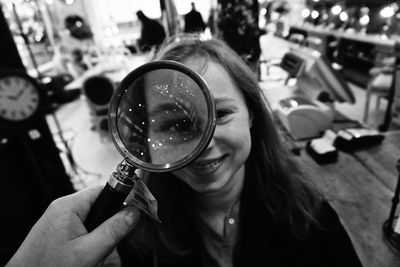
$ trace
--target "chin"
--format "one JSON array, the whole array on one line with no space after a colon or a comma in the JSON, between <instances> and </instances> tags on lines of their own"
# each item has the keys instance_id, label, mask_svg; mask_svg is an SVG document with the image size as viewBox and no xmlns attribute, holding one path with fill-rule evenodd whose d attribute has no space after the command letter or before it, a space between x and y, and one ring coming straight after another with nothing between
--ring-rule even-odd
<instances>
[{"instance_id":1,"label":"chin","mask_svg":"<svg viewBox=\"0 0 400 267\"><path fill-rule=\"evenodd\" d=\"M222 181L216 181L209 183L204 183L204 181L201 183L190 183L189 186L195 191L199 193L212 193L220 191L224 186L225 183L222 183Z\"/></svg>"}]
</instances>

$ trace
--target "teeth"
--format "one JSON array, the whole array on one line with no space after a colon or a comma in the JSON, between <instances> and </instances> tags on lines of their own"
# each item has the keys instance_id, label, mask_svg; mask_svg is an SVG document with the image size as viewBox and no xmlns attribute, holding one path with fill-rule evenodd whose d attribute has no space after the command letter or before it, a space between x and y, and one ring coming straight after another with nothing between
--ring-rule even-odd
<instances>
[{"instance_id":1,"label":"teeth","mask_svg":"<svg viewBox=\"0 0 400 267\"><path fill-rule=\"evenodd\" d=\"M217 168L222 161L223 160L219 159L205 164L201 163L197 163L191 166L192 168L197 169L212 169Z\"/></svg>"}]
</instances>

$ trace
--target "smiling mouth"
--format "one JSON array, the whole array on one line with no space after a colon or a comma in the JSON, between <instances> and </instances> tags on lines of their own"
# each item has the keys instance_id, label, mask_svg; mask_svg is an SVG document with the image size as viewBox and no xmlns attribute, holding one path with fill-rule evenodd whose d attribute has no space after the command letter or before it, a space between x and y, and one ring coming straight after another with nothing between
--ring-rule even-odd
<instances>
[{"instance_id":1,"label":"smiling mouth","mask_svg":"<svg viewBox=\"0 0 400 267\"><path fill-rule=\"evenodd\" d=\"M216 170L221 164L222 163L225 156L219 158L218 159L206 160L197 161L191 164L190 167L195 170L202 171L212 172Z\"/></svg>"}]
</instances>

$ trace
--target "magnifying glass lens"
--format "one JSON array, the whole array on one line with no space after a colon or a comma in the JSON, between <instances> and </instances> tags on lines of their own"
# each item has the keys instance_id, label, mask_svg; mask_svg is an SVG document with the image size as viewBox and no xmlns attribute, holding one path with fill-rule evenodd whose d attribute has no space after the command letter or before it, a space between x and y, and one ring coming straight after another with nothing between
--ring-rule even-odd
<instances>
[{"instance_id":1,"label":"magnifying glass lens","mask_svg":"<svg viewBox=\"0 0 400 267\"><path fill-rule=\"evenodd\" d=\"M117 111L117 129L122 142L129 152L138 159L149 164L172 164L181 160L192 153L199 145L209 126L207 124L209 115L208 104L203 92L197 83L184 73L173 69L158 69L147 72L136 79L123 91Z\"/></svg>"}]
</instances>

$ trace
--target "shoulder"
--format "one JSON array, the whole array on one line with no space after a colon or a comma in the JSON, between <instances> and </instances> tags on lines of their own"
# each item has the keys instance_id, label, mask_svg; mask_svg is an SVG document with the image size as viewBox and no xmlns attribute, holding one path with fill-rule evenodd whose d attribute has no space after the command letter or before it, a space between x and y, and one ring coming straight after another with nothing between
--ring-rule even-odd
<instances>
[{"instance_id":1,"label":"shoulder","mask_svg":"<svg viewBox=\"0 0 400 267\"><path fill-rule=\"evenodd\" d=\"M306 240L308 242L325 242L327 241L332 242L332 239L336 239L338 242L340 237L344 241L350 240L346 230L341 221L337 213L328 201L323 200L314 215L315 215L316 222L311 224Z\"/></svg>"},{"instance_id":2,"label":"shoulder","mask_svg":"<svg viewBox=\"0 0 400 267\"><path fill-rule=\"evenodd\" d=\"M246 258L254 258L254 264L258 260L276 264L278 266L318 267L322 266L327 267L360 267L362 266L350 238L340 220L338 215L328 202L322 201L321 205L315 215L318 222L310 225L306 235L301 237L295 235L290 226L286 223L274 220L263 207L254 202L250 203L251 207L245 206L254 212L243 211L245 216L241 220L242 230L242 251Z\"/></svg>"},{"instance_id":3,"label":"shoulder","mask_svg":"<svg viewBox=\"0 0 400 267\"><path fill-rule=\"evenodd\" d=\"M319 226L315 227L319 230L315 232L319 232L329 234L334 234L337 232L346 232L346 231L341 221L337 212L336 211L328 201L324 200L323 200L320 205L319 209L316 213L316 219L318 220Z\"/></svg>"},{"instance_id":4,"label":"shoulder","mask_svg":"<svg viewBox=\"0 0 400 267\"><path fill-rule=\"evenodd\" d=\"M322 261L327 263L330 262L328 266L362 266L352 242L351 238L337 213L330 203L323 201L317 214L318 225L314 225L310 230L309 236L306 240L305 245L318 256L313 256L315 261Z\"/></svg>"}]
</instances>

